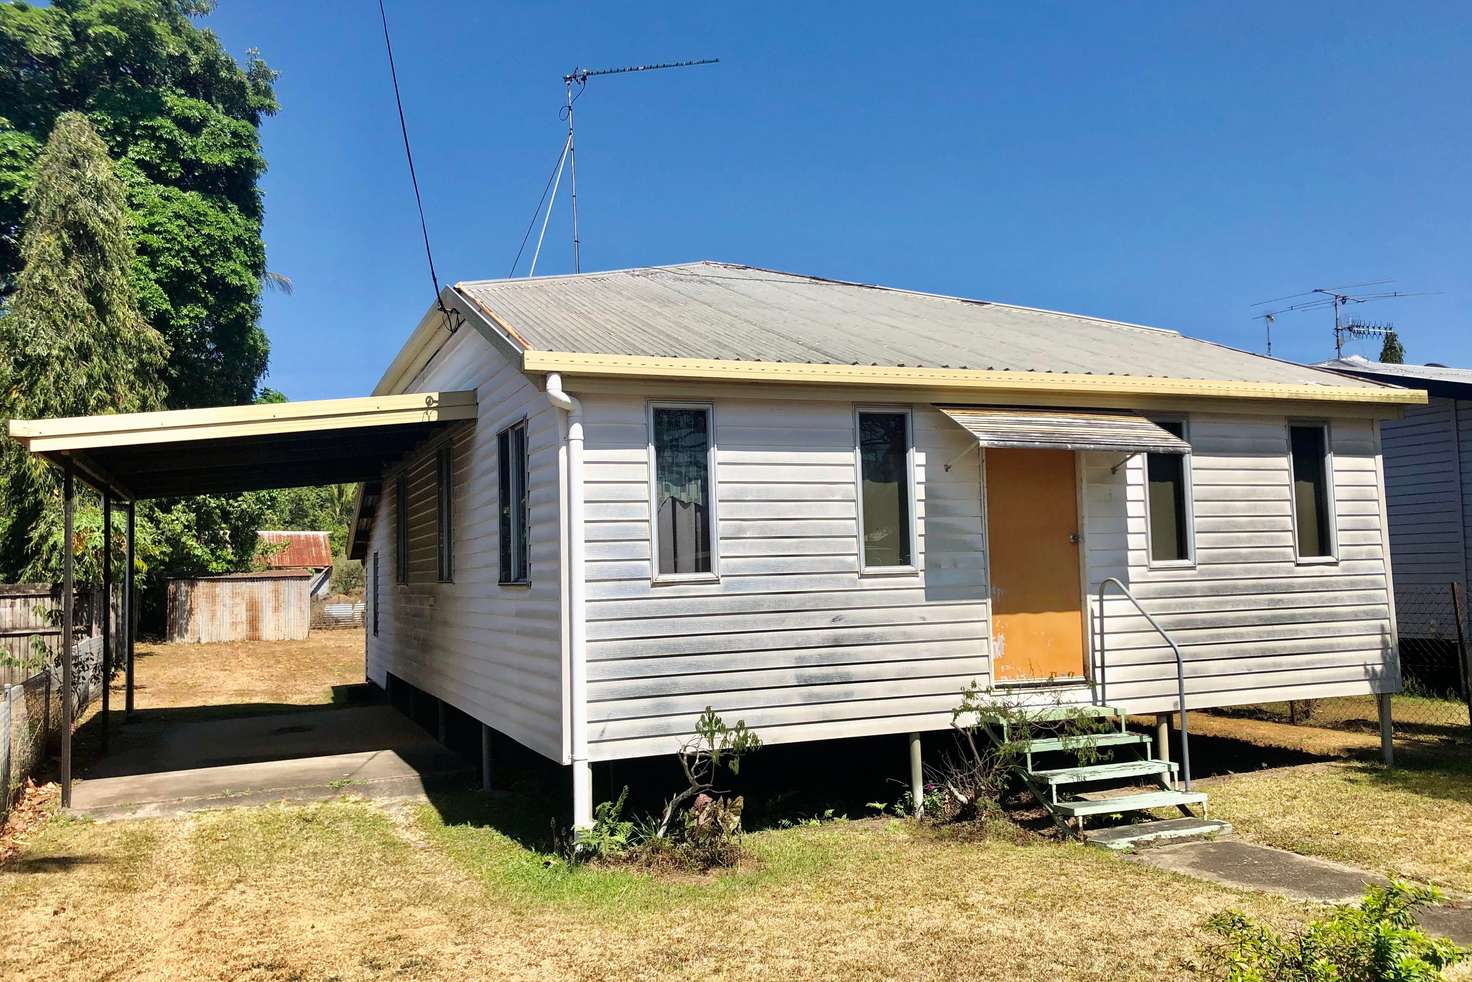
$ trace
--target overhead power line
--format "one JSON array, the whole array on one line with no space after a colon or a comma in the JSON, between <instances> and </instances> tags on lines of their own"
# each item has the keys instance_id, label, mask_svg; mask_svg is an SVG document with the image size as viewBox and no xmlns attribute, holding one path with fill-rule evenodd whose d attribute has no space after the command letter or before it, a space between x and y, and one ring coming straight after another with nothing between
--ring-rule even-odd
<instances>
[{"instance_id":1,"label":"overhead power line","mask_svg":"<svg viewBox=\"0 0 1472 982\"><path fill-rule=\"evenodd\" d=\"M409 174L418 212L428 267L436 306L446 318L448 328L452 334L459 326L460 317L446 308L440 296L440 282L435 268L422 198L416 171L397 74L389 27L383 0L378 0L388 63Z\"/></svg>"}]
</instances>

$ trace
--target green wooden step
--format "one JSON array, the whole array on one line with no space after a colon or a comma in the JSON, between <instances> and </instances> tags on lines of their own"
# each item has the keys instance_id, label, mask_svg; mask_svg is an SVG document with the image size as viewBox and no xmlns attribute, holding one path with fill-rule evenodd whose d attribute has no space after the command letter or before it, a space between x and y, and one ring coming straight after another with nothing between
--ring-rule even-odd
<instances>
[{"instance_id":1,"label":"green wooden step","mask_svg":"<svg viewBox=\"0 0 1472 982\"><path fill-rule=\"evenodd\" d=\"M1056 737L1042 738L1019 742L1019 748L1022 752L1035 753L1070 750L1075 751L1089 747L1125 745L1142 745L1151 743L1151 737L1145 734L1114 731L1070 737Z\"/></svg>"},{"instance_id":2,"label":"green wooden step","mask_svg":"<svg viewBox=\"0 0 1472 982\"><path fill-rule=\"evenodd\" d=\"M1126 715L1122 709L1113 706L1088 704L1032 707L1025 704L1007 707L1032 721L1039 722L1057 721L1073 718L1118 718ZM992 713L982 710L977 713L981 719L993 722L1008 722L1007 717L1001 713Z\"/></svg>"},{"instance_id":3,"label":"green wooden step","mask_svg":"<svg viewBox=\"0 0 1472 982\"><path fill-rule=\"evenodd\" d=\"M1120 813L1206 803L1207 795L1203 793L1160 790L1151 792L1097 799L1062 801L1052 804L1052 808L1068 817L1079 817L1091 815Z\"/></svg>"},{"instance_id":4,"label":"green wooden step","mask_svg":"<svg viewBox=\"0 0 1472 982\"><path fill-rule=\"evenodd\" d=\"M1173 774L1177 766L1172 762L1148 759L1092 765L1038 770L1032 771L1033 776L1050 785L1060 785L1146 776L1164 776Z\"/></svg>"}]
</instances>

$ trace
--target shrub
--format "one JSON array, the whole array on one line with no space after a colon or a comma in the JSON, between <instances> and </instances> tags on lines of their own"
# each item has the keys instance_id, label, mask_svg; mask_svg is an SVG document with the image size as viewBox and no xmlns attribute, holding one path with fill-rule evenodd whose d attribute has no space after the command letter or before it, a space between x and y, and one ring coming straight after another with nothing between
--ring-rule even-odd
<instances>
[{"instance_id":1,"label":"shrub","mask_svg":"<svg viewBox=\"0 0 1472 982\"><path fill-rule=\"evenodd\" d=\"M942 755L938 765L927 769L926 786L936 785L944 794L925 796L926 815L941 821L991 821L1003 816L1003 799L1018 783L1025 766L1027 741L1044 736L1061 738L1065 749L1075 754L1083 766L1107 759L1108 751L1099 749L1098 735L1113 727L1108 719L1056 703L1044 706L1018 706L996 702L974 682L962 691L962 702L953 712L953 726L957 732L956 752Z\"/></svg>"},{"instance_id":2,"label":"shrub","mask_svg":"<svg viewBox=\"0 0 1472 982\"><path fill-rule=\"evenodd\" d=\"M1388 886L1371 888L1357 905L1336 908L1332 914L1285 938L1236 910L1216 914L1207 925L1225 940L1207 951L1215 976L1228 982L1318 982L1430 982L1444 978L1442 970L1466 959L1472 952L1446 940L1431 937L1417 925L1415 911L1440 902L1441 894L1434 889L1393 881Z\"/></svg>"},{"instance_id":3,"label":"shrub","mask_svg":"<svg viewBox=\"0 0 1472 982\"><path fill-rule=\"evenodd\" d=\"M677 755L688 785L669 799L658 820L624 819L622 813L630 791L626 786L616 800L595 806L593 827L577 831L565 852L573 860L619 860L656 868L672 866L701 870L733 865L740 859L741 816L744 804L743 798L718 789L714 786L723 769L738 774L742 757L761 746L760 739L740 721L730 727L708 706L698 721L694 736L684 744Z\"/></svg>"}]
</instances>

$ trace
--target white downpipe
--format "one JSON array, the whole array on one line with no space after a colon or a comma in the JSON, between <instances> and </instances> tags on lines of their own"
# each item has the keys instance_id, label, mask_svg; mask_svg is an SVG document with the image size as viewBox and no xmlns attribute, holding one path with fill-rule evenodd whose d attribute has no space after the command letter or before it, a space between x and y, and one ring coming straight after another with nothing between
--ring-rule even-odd
<instances>
[{"instance_id":1,"label":"white downpipe","mask_svg":"<svg viewBox=\"0 0 1472 982\"><path fill-rule=\"evenodd\" d=\"M573 774L573 807L574 828L584 828L592 826L592 782L587 750L587 703L585 529L584 525L583 418L581 403L563 390L560 375L553 372L546 377L546 395L553 406L568 413L567 442L568 578L570 708L571 722L571 762Z\"/></svg>"}]
</instances>

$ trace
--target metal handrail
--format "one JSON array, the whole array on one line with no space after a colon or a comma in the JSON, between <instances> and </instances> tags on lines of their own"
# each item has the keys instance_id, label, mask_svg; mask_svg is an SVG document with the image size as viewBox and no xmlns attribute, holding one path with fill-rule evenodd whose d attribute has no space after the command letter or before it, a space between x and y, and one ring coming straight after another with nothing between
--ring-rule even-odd
<instances>
[{"instance_id":1,"label":"metal handrail","mask_svg":"<svg viewBox=\"0 0 1472 982\"><path fill-rule=\"evenodd\" d=\"M1098 650L1099 656L1101 699L1107 694L1106 666L1105 595L1106 588L1112 584L1128 600L1172 649L1177 664L1178 680L1178 700L1180 719L1180 736L1183 786L1186 791L1191 791L1191 775L1189 745L1189 734L1184 677L1184 660L1179 646L1117 577L1109 577L1101 581L1098 590L1099 613L1098 618L1099 629Z\"/></svg>"}]
</instances>

